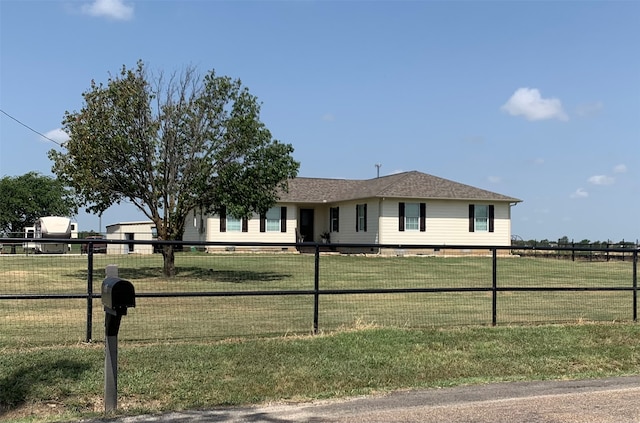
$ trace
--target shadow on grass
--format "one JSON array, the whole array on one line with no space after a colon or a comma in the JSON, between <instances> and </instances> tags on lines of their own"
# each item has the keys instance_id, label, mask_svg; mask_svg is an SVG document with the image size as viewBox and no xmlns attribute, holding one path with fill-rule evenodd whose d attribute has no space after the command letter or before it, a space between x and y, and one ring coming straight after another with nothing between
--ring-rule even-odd
<instances>
[{"instance_id":1,"label":"shadow on grass","mask_svg":"<svg viewBox=\"0 0 640 423\"><path fill-rule=\"evenodd\" d=\"M58 401L65 396L65 392L60 391L60 386L68 386L72 381L81 379L84 372L88 371L90 367L89 363L66 359L62 359L49 362L41 362L20 366L5 377L0 378L0 419L6 413L21 406L32 398L41 398L45 396Z\"/></svg>"},{"instance_id":2,"label":"shadow on grass","mask_svg":"<svg viewBox=\"0 0 640 423\"><path fill-rule=\"evenodd\" d=\"M292 275L267 271L239 270L219 270L196 267L176 267L176 275L173 279L178 283L182 281L205 281L231 283L266 283L283 280L292 277ZM119 268L120 277L130 280L133 284L136 280L145 279L166 279L162 273L162 269L158 267L140 267L132 268L123 267ZM94 281L101 281L104 276L104 272L94 271ZM76 272L69 277L80 278L86 278L86 272Z\"/></svg>"}]
</instances>

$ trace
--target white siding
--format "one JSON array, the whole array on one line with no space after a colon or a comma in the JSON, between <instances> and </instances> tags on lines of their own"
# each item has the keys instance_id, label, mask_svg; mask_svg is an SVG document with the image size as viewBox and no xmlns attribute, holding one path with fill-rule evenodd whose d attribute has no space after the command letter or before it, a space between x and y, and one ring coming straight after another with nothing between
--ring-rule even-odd
<instances>
[{"instance_id":1,"label":"white siding","mask_svg":"<svg viewBox=\"0 0 640 423\"><path fill-rule=\"evenodd\" d=\"M291 243L296 241L296 231L301 209L314 209L314 242L321 242L320 234L329 230L329 208L339 206L339 232L331 232L331 243L429 245L486 245L507 246L511 243L510 204L505 202L473 202L473 204L485 204L494 206L494 232L469 232L469 201L451 200L391 199L370 198L365 200L357 200L338 203L312 204L277 204L287 207L287 217L286 232L260 232L260 220L258 215L253 215L248 221L248 232L232 231L220 232L220 221L218 215L204 216L201 220L197 212L195 222L193 212L187 218L183 240L189 241L227 242L231 244L238 242L282 242ZM398 202L426 204L426 232L405 230L401 232L398 227ZM367 204L367 231L356 231L356 208L358 204Z\"/></svg>"},{"instance_id":2,"label":"white siding","mask_svg":"<svg viewBox=\"0 0 640 423\"><path fill-rule=\"evenodd\" d=\"M368 199L366 200L352 201L332 205L332 207L339 207L339 232L331 232L331 243L351 243L372 244L377 242L378 234L378 200L374 199ZM367 204L367 231L356 231L356 206L359 204ZM328 208L327 209L327 228L329 223Z\"/></svg>"},{"instance_id":3,"label":"white siding","mask_svg":"<svg viewBox=\"0 0 640 423\"><path fill-rule=\"evenodd\" d=\"M414 199L406 199L405 203L426 202L426 231L399 231L398 224L398 205L401 200L387 200L383 202L381 221L381 236L380 243L385 244L471 245L510 245L511 240L510 211L509 203L474 202L464 201L422 201ZM468 208L470 204L494 204L494 232L469 232Z\"/></svg>"},{"instance_id":4,"label":"white siding","mask_svg":"<svg viewBox=\"0 0 640 423\"><path fill-rule=\"evenodd\" d=\"M189 241L226 242L281 242L292 243L296 241L297 212L297 206L290 204L280 204L276 207L284 206L287 207L286 227L286 232L275 231L271 232L270 231L260 232L260 219L259 215L255 214L248 220L247 228L248 232L236 231L232 231L220 232L220 215L215 215L205 216L204 220L206 227L206 238L200 235L198 229L193 227L193 219L191 214L191 229L186 230L182 240ZM188 219L185 228L189 227L189 221Z\"/></svg>"},{"instance_id":5,"label":"white siding","mask_svg":"<svg viewBox=\"0 0 640 423\"><path fill-rule=\"evenodd\" d=\"M133 222L119 223L107 226L107 233L106 238L112 240L127 240L127 234L133 234L133 251L130 251L129 244L107 244L107 254L127 254L131 253L140 254L149 254L153 253L153 245L147 245L135 244L135 240L144 240L146 241L153 240L152 229L155 225L150 221L146 222Z\"/></svg>"}]
</instances>

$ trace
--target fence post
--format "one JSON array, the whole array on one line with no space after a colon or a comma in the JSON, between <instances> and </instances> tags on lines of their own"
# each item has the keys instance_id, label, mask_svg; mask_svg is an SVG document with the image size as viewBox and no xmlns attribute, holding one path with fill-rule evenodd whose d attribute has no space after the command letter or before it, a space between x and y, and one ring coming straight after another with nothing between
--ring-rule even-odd
<instances>
[{"instance_id":1,"label":"fence post","mask_svg":"<svg viewBox=\"0 0 640 423\"><path fill-rule=\"evenodd\" d=\"M497 326L497 249L493 247L492 252L492 326Z\"/></svg>"},{"instance_id":2,"label":"fence post","mask_svg":"<svg viewBox=\"0 0 640 423\"><path fill-rule=\"evenodd\" d=\"M87 308L86 331L86 342L88 343L92 342L92 324L93 302L93 244L89 243L87 247L88 257L87 272Z\"/></svg>"},{"instance_id":3,"label":"fence post","mask_svg":"<svg viewBox=\"0 0 640 423\"><path fill-rule=\"evenodd\" d=\"M317 335L319 327L318 323L319 319L319 267L320 249L319 244L316 243L315 247L314 264L314 306L313 329L313 333Z\"/></svg>"},{"instance_id":4,"label":"fence post","mask_svg":"<svg viewBox=\"0 0 640 423\"><path fill-rule=\"evenodd\" d=\"M638 291L637 276L638 249L636 248L633 253L633 269L632 274L633 282L632 280L633 290L633 322L637 322L638 305L637 298Z\"/></svg>"}]
</instances>

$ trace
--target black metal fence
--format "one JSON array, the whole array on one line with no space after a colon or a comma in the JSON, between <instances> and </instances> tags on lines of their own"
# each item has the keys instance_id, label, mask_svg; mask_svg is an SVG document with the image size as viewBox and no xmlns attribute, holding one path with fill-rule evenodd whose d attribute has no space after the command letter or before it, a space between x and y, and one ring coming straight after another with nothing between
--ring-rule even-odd
<instances>
[{"instance_id":1,"label":"black metal fence","mask_svg":"<svg viewBox=\"0 0 640 423\"><path fill-rule=\"evenodd\" d=\"M91 245L88 254L37 255L31 254L1 254L0 262L0 347L14 345L53 345L103 340L104 314L100 299L100 289L107 265L118 265L119 276L132 282L136 290L137 307L124 318L121 339L137 342L188 342L250 336L272 336L315 333L366 326L427 327L466 325L529 324L604 321L637 321L637 274L638 248L540 247L363 245L211 243L174 243L181 251L176 254L176 276L164 276L162 254L95 254ZM160 246L161 242L136 240L136 244ZM88 242L81 240L67 240L74 245ZM344 254L337 251L361 251L356 254ZM123 244L127 242L109 240L109 244ZM3 244L20 240L0 239ZM70 251L84 251L76 246Z\"/></svg>"}]
</instances>

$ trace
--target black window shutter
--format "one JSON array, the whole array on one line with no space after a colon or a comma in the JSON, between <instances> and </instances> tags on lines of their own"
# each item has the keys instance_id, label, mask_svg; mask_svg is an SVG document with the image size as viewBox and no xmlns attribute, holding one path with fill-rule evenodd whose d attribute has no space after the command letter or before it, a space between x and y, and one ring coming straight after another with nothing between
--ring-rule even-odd
<instances>
[{"instance_id":1,"label":"black window shutter","mask_svg":"<svg viewBox=\"0 0 640 423\"><path fill-rule=\"evenodd\" d=\"M336 207L335 209L335 213L336 225L334 229L335 232L339 232L339 207Z\"/></svg>"},{"instance_id":2,"label":"black window shutter","mask_svg":"<svg viewBox=\"0 0 640 423\"><path fill-rule=\"evenodd\" d=\"M405 203L400 201L399 206L399 231L404 231L405 229Z\"/></svg>"},{"instance_id":3,"label":"black window shutter","mask_svg":"<svg viewBox=\"0 0 640 423\"><path fill-rule=\"evenodd\" d=\"M331 207L330 206L329 212L330 210L329 217L329 230L330 232L334 231L334 227L333 225L335 214L335 208Z\"/></svg>"},{"instance_id":4,"label":"black window shutter","mask_svg":"<svg viewBox=\"0 0 640 423\"><path fill-rule=\"evenodd\" d=\"M469 207L469 232L474 232L475 228L475 208L473 204L470 204Z\"/></svg>"},{"instance_id":5,"label":"black window shutter","mask_svg":"<svg viewBox=\"0 0 640 423\"><path fill-rule=\"evenodd\" d=\"M425 233L426 229L426 203L420 203L420 231Z\"/></svg>"},{"instance_id":6,"label":"black window shutter","mask_svg":"<svg viewBox=\"0 0 640 423\"><path fill-rule=\"evenodd\" d=\"M494 232L494 205L489 205L489 232Z\"/></svg>"},{"instance_id":7,"label":"black window shutter","mask_svg":"<svg viewBox=\"0 0 640 423\"><path fill-rule=\"evenodd\" d=\"M222 206L220 210L220 232L226 232L226 207L224 206Z\"/></svg>"},{"instance_id":8,"label":"black window shutter","mask_svg":"<svg viewBox=\"0 0 640 423\"><path fill-rule=\"evenodd\" d=\"M280 219L281 227L281 232L283 232L283 233L287 231L287 208L286 206L282 206L281 209L281 215Z\"/></svg>"},{"instance_id":9,"label":"black window shutter","mask_svg":"<svg viewBox=\"0 0 640 423\"><path fill-rule=\"evenodd\" d=\"M364 230L366 233L367 229L367 205L365 202L364 207Z\"/></svg>"},{"instance_id":10,"label":"black window shutter","mask_svg":"<svg viewBox=\"0 0 640 423\"><path fill-rule=\"evenodd\" d=\"M264 214L260 214L260 224L259 231L262 232L266 232L266 215Z\"/></svg>"},{"instance_id":11,"label":"black window shutter","mask_svg":"<svg viewBox=\"0 0 640 423\"><path fill-rule=\"evenodd\" d=\"M333 231L333 223L334 213L334 209L335 208L331 207L329 209L329 230L330 232Z\"/></svg>"},{"instance_id":12,"label":"black window shutter","mask_svg":"<svg viewBox=\"0 0 640 423\"><path fill-rule=\"evenodd\" d=\"M359 230L359 218L358 214L359 210L359 205L356 205L356 218L355 220L356 222L355 229L357 233Z\"/></svg>"},{"instance_id":13,"label":"black window shutter","mask_svg":"<svg viewBox=\"0 0 640 423\"><path fill-rule=\"evenodd\" d=\"M248 219L246 218L242 218L242 232L248 232Z\"/></svg>"}]
</instances>

